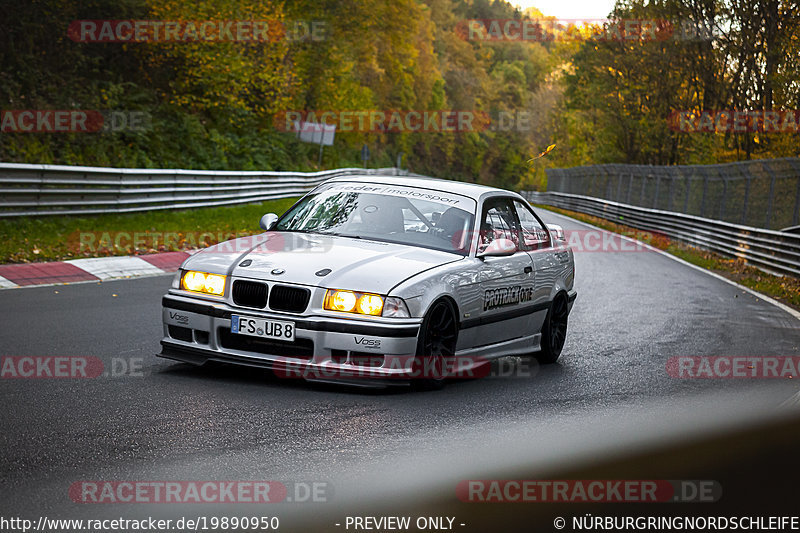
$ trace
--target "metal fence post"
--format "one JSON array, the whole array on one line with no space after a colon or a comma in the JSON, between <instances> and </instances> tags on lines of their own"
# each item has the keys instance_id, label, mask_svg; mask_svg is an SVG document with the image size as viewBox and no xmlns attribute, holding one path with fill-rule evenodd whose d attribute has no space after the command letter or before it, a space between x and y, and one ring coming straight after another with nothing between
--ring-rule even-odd
<instances>
[{"instance_id":1,"label":"metal fence post","mask_svg":"<svg viewBox=\"0 0 800 533\"><path fill-rule=\"evenodd\" d=\"M720 220L724 220L727 200L728 182L727 176L722 176L723 189L721 201L720 200L719 216L718 214Z\"/></svg>"},{"instance_id":2,"label":"metal fence post","mask_svg":"<svg viewBox=\"0 0 800 533\"><path fill-rule=\"evenodd\" d=\"M683 212L688 215L689 211L689 202L691 189L692 177L688 173L685 177L686 181L686 192L684 202L684 207Z\"/></svg>"},{"instance_id":3,"label":"metal fence post","mask_svg":"<svg viewBox=\"0 0 800 533\"><path fill-rule=\"evenodd\" d=\"M701 172L703 176L703 188L702 193L700 215L701 217L705 216L706 199L707 195L708 185L708 175L705 169L701 168Z\"/></svg>"},{"instance_id":4,"label":"metal fence post","mask_svg":"<svg viewBox=\"0 0 800 533\"><path fill-rule=\"evenodd\" d=\"M593 173L589 172L582 171L581 174L580 187L579 194L585 195L589 195L588 191L588 187L592 179Z\"/></svg>"},{"instance_id":5,"label":"metal fence post","mask_svg":"<svg viewBox=\"0 0 800 533\"><path fill-rule=\"evenodd\" d=\"M629 175L628 189L626 199L626 204L630 204L632 185L634 176L632 171Z\"/></svg>"},{"instance_id":6,"label":"metal fence post","mask_svg":"<svg viewBox=\"0 0 800 533\"><path fill-rule=\"evenodd\" d=\"M669 186L668 205L667 210L672 212L673 208L674 190L674 186L675 176L673 175L668 175L669 181Z\"/></svg>"},{"instance_id":7,"label":"metal fence post","mask_svg":"<svg viewBox=\"0 0 800 533\"><path fill-rule=\"evenodd\" d=\"M652 208L656 210L657 206L658 199L660 192L660 185L661 177L660 172L657 171L655 172L656 176L656 184L655 191Z\"/></svg>"},{"instance_id":8,"label":"metal fence post","mask_svg":"<svg viewBox=\"0 0 800 533\"><path fill-rule=\"evenodd\" d=\"M800 223L800 166L794 164L794 161L790 161L791 165L797 172L796 179L797 183L796 190L795 203L793 213L792 221L792 225L795 226Z\"/></svg>"},{"instance_id":9,"label":"metal fence post","mask_svg":"<svg viewBox=\"0 0 800 533\"><path fill-rule=\"evenodd\" d=\"M751 176L748 169L741 173L743 174L745 181L745 192L744 196L742 212L740 220L740 224L745 224L747 219L747 214L748 210L750 193L751 183Z\"/></svg>"},{"instance_id":10,"label":"metal fence post","mask_svg":"<svg viewBox=\"0 0 800 533\"><path fill-rule=\"evenodd\" d=\"M770 181L768 201L767 209L765 219L765 223L764 227L768 229L772 228L771 227L773 206L774 202L774 196L776 177L772 169L769 164L765 163L763 165L766 169L770 177Z\"/></svg>"},{"instance_id":11,"label":"metal fence post","mask_svg":"<svg viewBox=\"0 0 800 533\"><path fill-rule=\"evenodd\" d=\"M644 196L647 183L648 174L646 173L642 173L641 176L641 184L639 206L642 207L644 206Z\"/></svg>"}]
</instances>

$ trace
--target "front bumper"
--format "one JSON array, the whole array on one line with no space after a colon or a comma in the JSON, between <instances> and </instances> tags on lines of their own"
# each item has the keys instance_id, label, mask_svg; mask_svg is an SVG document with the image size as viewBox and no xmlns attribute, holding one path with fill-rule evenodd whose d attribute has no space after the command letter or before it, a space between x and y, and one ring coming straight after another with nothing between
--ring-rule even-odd
<instances>
[{"instance_id":1,"label":"front bumper","mask_svg":"<svg viewBox=\"0 0 800 533\"><path fill-rule=\"evenodd\" d=\"M172 294L162 298L164 334L160 356L194 364L216 361L250 366L271 368L286 376L326 381L331 380L405 378L413 373L413 364L417 349L417 339L422 319L365 319L283 313L236 307L224 302L214 302ZM295 322L295 342L274 341L230 333L232 314Z\"/></svg>"}]
</instances>

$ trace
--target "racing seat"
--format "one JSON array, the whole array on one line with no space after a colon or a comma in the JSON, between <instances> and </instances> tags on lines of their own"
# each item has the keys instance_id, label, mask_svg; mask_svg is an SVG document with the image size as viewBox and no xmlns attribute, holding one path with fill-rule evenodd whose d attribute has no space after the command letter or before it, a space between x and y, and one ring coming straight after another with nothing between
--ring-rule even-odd
<instances>
[{"instance_id":1,"label":"racing seat","mask_svg":"<svg viewBox=\"0 0 800 533\"><path fill-rule=\"evenodd\" d=\"M402 208L400 204L395 202L379 201L374 201L370 200L358 208L364 231L378 235L383 235L401 233L405 232L404 218Z\"/></svg>"},{"instance_id":2,"label":"racing seat","mask_svg":"<svg viewBox=\"0 0 800 533\"><path fill-rule=\"evenodd\" d=\"M471 224L471 216L463 210L453 207L449 207L441 216L435 226L442 231L442 236L450 239L455 249L464 250L469 247L469 242L468 235Z\"/></svg>"}]
</instances>

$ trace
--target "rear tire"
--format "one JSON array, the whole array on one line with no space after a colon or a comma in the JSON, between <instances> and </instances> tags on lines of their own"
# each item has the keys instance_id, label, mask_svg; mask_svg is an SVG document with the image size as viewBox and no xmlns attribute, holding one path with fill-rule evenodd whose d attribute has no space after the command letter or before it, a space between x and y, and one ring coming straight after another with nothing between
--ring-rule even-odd
<instances>
[{"instance_id":1,"label":"rear tire","mask_svg":"<svg viewBox=\"0 0 800 533\"><path fill-rule=\"evenodd\" d=\"M563 349L566 339L569 309L567 299L563 294L559 294L552 302L549 309L542 328L541 347L541 351L536 354L536 359L543 364L551 364L557 361Z\"/></svg>"},{"instance_id":2,"label":"rear tire","mask_svg":"<svg viewBox=\"0 0 800 533\"><path fill-rule=\"evenodd\" d=\"M448 301L443 299L434 303L429 310L421 326L416 355L413 366L415 388L423 390L437 390L442 388L455 353L458 331L458 325L453 305Z\"/></svg>"}]
</instances>

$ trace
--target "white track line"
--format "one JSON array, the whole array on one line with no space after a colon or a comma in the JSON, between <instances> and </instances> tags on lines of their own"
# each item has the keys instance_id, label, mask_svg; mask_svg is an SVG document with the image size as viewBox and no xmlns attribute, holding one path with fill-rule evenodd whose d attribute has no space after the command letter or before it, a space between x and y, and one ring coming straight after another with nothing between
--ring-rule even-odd
<instances>
[{"instance_id":1,"label":"white track line","mask_svg":"<svg viewBox=\"0 0 800 533\"><path fill-rule=\"evenodd\" d=\"M776 300L714 272L688 262L678 257L640 241L621 234L615 233L582 221L571 218L571 217L547 210L549 214L561 217L590 228L615 235L634 243L641 245L654 252L658 253L684 265L711 276L736 287L783 310L791 315L800 321L800 312Z\"/></svg>"},{"instance_id":2,"label":"white track line","mask_svg":"<svg viewBox=\"0 0 800 533\"><path fill-rule=\"evenodd\" d=\"M0 289L13 288L18 287L18 285L1 276L0 277Z\"/></svg>"},{"instance_id":3,"label":"white track line","mask_svg":"<svg viewBox=\"0 0 800 533\"><path fill-rule=\"evenodd\" d=\"M101 280L126 277L134 277L163 274L166 272L156 267L144 260L137 257L106 257L102 258L89 258L65 261L97 277Z\"/></svg>"}]
</instances>

